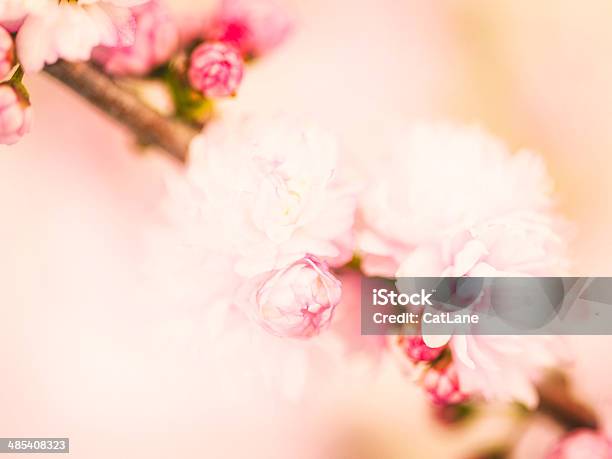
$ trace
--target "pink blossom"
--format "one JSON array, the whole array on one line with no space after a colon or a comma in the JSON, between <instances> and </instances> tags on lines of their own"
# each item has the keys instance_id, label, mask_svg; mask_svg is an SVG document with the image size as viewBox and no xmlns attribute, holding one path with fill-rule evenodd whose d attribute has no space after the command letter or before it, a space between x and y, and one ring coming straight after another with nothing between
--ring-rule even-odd
<instances>
[{"instance_id":1,"label":"pink blossom","mask_svg":"<svg viewBox=\"0 0 612 459\"><path fill-rule=\"evenodd\" d=\"M18 142L30 129L32 114L30 105L9 83L4 83L0 85L0 144L5 144L9 145Z\"/></svg>"},{"instance_id":2,"label":"pink blossom","mask_svg":"<svg viewBox=\"0 0 612 459\"><path fill-rule=\"evenodd\" d=\"M308 337L326 327L340 298L340 284L329 272L328 265L345 258L353 240L350 236L356 201L355 190L335 175L337 146L333 138L320 129L290 118L256 119L245 117L234 118L230 117L206 127L205 134L193 140L185 178L171 178L165 208L175 229L177 245L186 248L187 256L195 261L188 271L190 278L201 280L203 265L214 259L216 269L231 286L217 293L226 299L225 304L237 306L249 317L269 331L278 335ZM202 282L196 282L193 294L198 297Z\"/></svg>"},{"instance_id":3,"label":"pink blossom","mask_svg":"<svg viewBox=\"0 0 612 459\"><path fill-rule=\"evenodd\" d=\"M287 37L293 27L292 20L284 9L279 6L274 0L222 0L221 6L210 25L206 35L208 39L231 43L239 49L243 56L259 56L265 54L278 45Z\"/></svg>"},{"instance_id":4,"label":"pink blossom","mask_svg":"<svg viewBox=\"0 0 612 459\"><path fill-rule=\"evenodd\" d=\"M14 56L14 46L12 38L5 28L0 25L0 81L6 78L9 74L15 63Z\"/></svg>"},{"instance_id":5,"label":"pink blossom","mask_svg":"<svg viewBox=\"0 0 612 459\"><path fill-rule=\"evenodd\" d=\"M0 20L22 20L16 40L18 58L26 72L35 72L41 70L45 64L51 64L62 58L71 61L84 61L90 58L92 49L99 45L112 47L130 45L134 39L135 22L129 7L147 2L144 0L89 0L85 2L59 2L55 0L21 0L14 3L10 16L0 16ZM20 18L14 15L19 10L21 14Z\"/></svg>"},{"instance_id":6,"label":"pink blossom","mask_svg":"<svg viewBox=\"0 0 612 459\"><path fill-rule=\"evenodd\" d=\"M465 128L448 125L420 125L397 132L393 137L387 157L383 158L378 169L372 171L372 181L361 199L360 208L363 224L357 241L364 255L364 269L368 274L394 276L402 264L402 273L407 276L412 272L422 275L460 275L497 272L549 275L561 272L565 269L564 244L560 237L558 220L553 213L552 184L541 158L531 152L523 150L513 156L499 140L476 128Z\"/></svg>"},{"instance_id":7,"label":"pink blossom","mask_svg":"<svg viewBox=\"0 0 612 459\"><path fill-rule=\"evenodd\" d=\"M434 404L441 405L457 404L468 400L469 395L462 391L456 370L452 363L431 367L425 371L422 381L423 387Z\"/></svg>"},{"instance_id":8,"label":"pink blossom","mask_svg":"<svg viewBox=\"0 0 612 459\"><path fill-rule=\"evenodd\" d=\"M220 42L216 43L205 43L197 47L192 53L188 75L191 85L208 97L221 97L234 96L242 80L244 68L242 57L233 47Z\"/></svg>"},{"instance_id":9,"label":"pink blossom","mask_svg":"<svg viewBox=\"0 0 612 459\"><path fill-rule=\"evenodd\" d=\"M423 362L430 362L438 358L445 349L445 347L431 347L427 346L420 335L415 335L413 336L398 336L396 345L401 349L403 355L409 359L414 363Z\"/></svg>"},{"instance_id":10,"label":"pink blossom","mask_svg":"<svg viewBox=\"0 0 612 459\"><path fill-rule=\"evenodd\" d=\"M547 459L581 459L585 458L594 459L612 459L612 440L598 432L585 429L581 429L572 432L560 441L551 453L547 457Z\"/></svg>"},{"instance_id":11,"label":"pink blossom","mask_svg":"<svg viewBox=\"0 0 612 459\"><path fill-rule=\"evenodd\" d=\"M262 274L251 279L242 286L238 302L243 310L266 330L275 335L283 337L309 338L317 334L329 325L335 308L341 297L341 284L329 271L326 265L310 255L283 269Z\"/></svg>"},{"instance_id":12,"label":"pink blossom","mask_svg":"<svg viewBox=\"0 0 612 459\"><path fill-rule=\"evenodd\" d=\"M550 180L541 159L531 152L523 151L513 155L496 139L476 128L463 128L447 125L422 125L400 132L393 140L388 157L381 160L380 170L373 170L372 180L361 201L361 227L358 237L358 244L363 254L363 267L368 274L391 276L549 276L563 274L566 268L565 245L559 231L560 223L553 211ZM481 395L490 400L519 400L532 407L537 403L537 394L533 385L540 369L558 362L554 340L545 337L479 336L454 336L429 333L425 324L422 329L424 342L432 348L449 344L462 391Z\"/></svg>"},{"instance_id":13,"label":"pink blossom","mask_svg":"<svg viewBox=\"0 0 612 459\"><path fill-rule=\"evenodd\" d=\"M543 370L558 365L563 360L558 349L562 348L562 344L557 337L543 336L492 336L491 335L455 335L448 344L451 350L456 371L463 391L470 394L477 394L486 400L508 402L519 401L531 408L536 408L538 401L538 397L535 385Z\"/></svg>"},{"instance_id":14,"label":"pink blossom","mask_svg":"<svg viewBox=\"0 0 612 459\"><path fill-rule=\"evenodd\" d=\"M132 8L136 25L134 40L130 46L98 47L94 49L93 58L104 66L105 70L109 73L120 76L131 75L145 75L159 65L167 61L178 45L179 37L178 27L168 12L159 1L155 0L142 5Z\"/></svg>"},{"instance_id":15,"label":"pink blossom","mask_svg":"<svg viewBox=\"0 0 612 459\"><path fill-rule=\"evenodd\" d=\"M205 134L196 138L191 145L188 172L189 179L199 194L196 201L201 209L200 213L207 212L215 223L208 236L217 248L223 248L235 256L235 271L246 278L265 272L281 269L310 254L334 265L339 258L346 260L346 252L352 248L351 228L353 224L356 201L356 189L337 174L337 145L335 139L323 130L291 118L279 117L268 119L230 118L206 128Z\"/></svg>"}]
</instances>

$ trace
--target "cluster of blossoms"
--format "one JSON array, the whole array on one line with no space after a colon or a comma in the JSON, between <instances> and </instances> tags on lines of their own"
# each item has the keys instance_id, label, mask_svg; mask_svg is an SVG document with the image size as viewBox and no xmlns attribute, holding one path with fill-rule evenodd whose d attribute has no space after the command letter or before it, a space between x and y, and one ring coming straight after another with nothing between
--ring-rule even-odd
<instances>
[{"instance_id":1,"label":"cluster of blossoms","mask_svg":"<svg viewBox=\"0 0 612 459\"><path fill-rule=\"evenodd\" d=\"M186 37L180 20L174 17L159 0L3 0L0 5L0 82L17 63L25 74L37 72L61 59L68 61L94 61L113 77L144 77L154 75L166 83L174 99L177 116L187 118L188 122L202 123L206 118L200 112L210 113L208 99L235 95L243 77L245 61L261 56L282 42L291 29L292 19L272 0L222 0L217 9ZM16 98L7 96L8 91L3 89L2 123L0 133L0 143L14 143L28 131L30 115L27 101L16 91Z\"/></svg>"},{"instance_id":2,"label":"cluster of blossoms","mask_svg":"<svg viewBox=\"0 0 612 459\"><path fill-rule=\"evenodd\" d=\"M157 0L153 0L143 5L131 9L135 25L133 41L129 45L100 46L93 50L93 57L111 74L119 76L143 76L169 60L181 42L186 42L187 62L173 67L181 80L203 96L211 98L227 97L235 95L243 77L245 61L268 53L285 39L292 27L291 19L280 6L269 0L222 0L219 6L201 26L186 33L179 30L181 25L177 20L173 19Z\"/></svg>"},{"instance_id":3,"label":"cluster of blossoms","mask_svg":"<svg viewBox=\"0 0 612 459\"><path fill-rule=\"evenodd\" d=\"M356 202L356 192L337 175L337 147L335 139L315 126L303 126L292 119L280 118L266 121L240 118L214 124L193 142L187 172L187 189L173 195L169 205L183 229L184 245L204 259L215 257L222 259L215 267L216 271L226 267L223 277L232 281L228 290L219 293L229 299L229 303L272 334L283 337L310 338L327 327L340 300L340 284L330 269L345 264L352 256L352 231ZM188 215L180 209L189 209Z\"/></svg>"},{"instance_id":4,"label":"cluster of blossoms","mask_svg":"<svg viewBox=\"0 0 612 459\"><path fill-rule=\"evenodd\" d=\"M372 179L359 194L354 186L341 186L336 174L336 144L323 132L278 118L271 123L241 118L214 125L192 143L187 178L188 187L169 208L181 215L185 245L204 259L224 260L215 270L226 269L222 277L231 280L222 295L230 299L226 302L267 331L281 337L312 338L329 325L343 288L332 270L358 259L365 274L387 277L404 276L533 276L561 274L566 268L561 222L554 215L550 181L542 161L528 150L512 155L498 140L475 128L440 125L406 127L393 139L390 154L371 169ZM541 371L560 362L554 338L543 336L434 335L423 323L420 336L394 336L389 345L404 366L411 370L436 405L458 404L478 395L486 400L519 401L532 408L538 403L535 385Z\"/></svg>"},{"instance_id":5,"label":"cluster of blossoms","mask_svg":"<svg viewBox=\"0 0 612 459\"><path fill-rule=\"evenodd\" d=\"M562 274L566 268L563 242L559 234L560 224L554 215L550 181L540 158L527 150L513 155L496 139L475 128L461 128L449 125L423 125L406 129L393 139L388 158L379 162L382 169L374 172L376 177L361 198L358 238L358 247L363 260L363 269L369 275L406 277L415 276L552 276ZM424 385L437 402L453 403L464 398L461 394L479 395L489 400L520 401L532 408L538 402L533 380L541 368L559 363L553 339L549 337L460 335L454 336L428 334L424 323L421 338L415 341L408 338L395 345L404 350L404 358L425 369ZM432 365L427 362L440 353L427 348L446 349L451 358Z\"/></svg>"},{"instance_id":6,"label":"cluster of blossoms","mask_svg":"<svg viewBox=\"0 0 612 459\"><path fill-rule=\"evenodd\" d=\"M283 118L264 121L242 118L214 124L192 142L186 176L174 183L168 206L188 248L223 281L213 287L224 303L276 337L313 338L330 325L343 290L333 271L357 257L365 274L387 277L436 276L551 276L563 274L567 266L560 222L554 215L551 184L541 158L526 150L513 154L499 141L480 130L441 124L406 127L391 139L387 158L380 158L362 194L339 177L336 141L320 129ZM29 129L32 115L28 95L22 81L24 73L37 72L61 59L80 62L91 59L113 78L156 77L172 92L176 115L199 124L210 99L236 95L247 63L279 45L291 30L291 19L271 0L222 0L218 8L186 37L179 21L157 0L4 0L0 5L0 144L15 144ZM559 362L552 337L434 335L424 325L419 336L400 336L390 339L391 350L413 371L434 404L458 404L476 395L487 400L519 401L532 408L538 401L534 383L540 370ZM550 458L577 457L571 451L577 447L609 454L610 442L587 431L564 440Z\"/></svg>"},{"instance_id":7,"label":"cluster of blossoms","mask_svg":"<svg viewBox=\"0 0 612 459\"><path fill-rule=\"evenodd\" d=\"M430 347L424 342L421 336L415 335L399 335L391 337L389 341L390 347L399 364L411 372L418 368L419 372L415 374L432 403L442 406L461 403L469 399L469 395L461 390L455 366L452 363L446 346Z\"/></svg>"}]
</instances>

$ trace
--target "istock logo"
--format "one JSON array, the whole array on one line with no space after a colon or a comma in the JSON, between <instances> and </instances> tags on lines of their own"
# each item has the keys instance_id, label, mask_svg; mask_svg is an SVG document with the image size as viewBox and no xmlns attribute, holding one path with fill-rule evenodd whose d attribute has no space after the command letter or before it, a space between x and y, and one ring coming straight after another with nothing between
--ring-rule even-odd
<instances>
[{"instance_id":1,"label":"istock logo","mask_svg":"<svg viewBox=\"0 0 612 459\"><path fill-rule=\"evenodd\" d=\"M434 292L434 291L427 293L425 289L421 289L419 293L411 293L413 294L402 293L398 294L396 291L384 289L372 289L372 304L380 306L392 305L395 306L405 306L409 305L418 306L432 306L430 299Z\"/></svg>"},{"instance_id":2,"label":"istock logo","mask_svg":"<svg viewBox=\"0 0 612 459\"><path fill-rule=\"evenodd\" d=\"M427 331L429 335L612 335L612 278L542 277L495 277L489 278L467 277L456 278L452 277L438 278L417 277L413 278L363 278L361 286L362 335L390 335L419 333L419 327L408 326L412 324L433 324Z\"/></svg>"}]
</instances>

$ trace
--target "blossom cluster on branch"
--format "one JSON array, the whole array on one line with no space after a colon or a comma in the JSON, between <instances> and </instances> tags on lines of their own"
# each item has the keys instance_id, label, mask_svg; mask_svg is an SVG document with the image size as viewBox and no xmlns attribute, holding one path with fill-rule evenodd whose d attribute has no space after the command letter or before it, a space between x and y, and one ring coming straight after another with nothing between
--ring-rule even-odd
<instances>
[{"instance_id":1,"label":"blossom cluster on branch","mask_svg":"<svg viewBox=\"0 0 612 459\"><path fill-rule=\"evenodd\" d=\"M439 123L400 126L381 148L383 153L362 183L354 183L340 166L341 148L332 135L316 126L288 116L261 119L242 116L213 122L191 142L186 166L177 174L168 174L164 210L170 224L172 242L181 249L173 261L184 265L196 288L195 295L204 307L220 307L263 333L300 342L314 339L333 327L335 314L347 295L339 269L380 277L555 276L567 273L565 224L555 211L552 184L541 157L530 151L511 152L502 142L478 128ZM210 120L213 99L236 96L248 64L280 44L293 27L289 16L270 0L223 0L211 14L187 28L158 0L4 0L0 5L0 144L15 144L30 129L32 110L23 77L58 61L87 61L116 82L155 80L167 90L172 103L157 110L183 126L200 128ZM563 362L558 339L544 336L436 335L423 324L418 336L392 336L383 348L421 386L434 405L447 407L474 400L518 402L531 409L538 405L537 384L545 370ZM575 458L586 451L594 457L612 457L610 442L603 434L587 430L569 435L551 453L551 458ZM489 301L485 294L478 301Z\"/></svg>"},{"instance_id":2,"label":"blossom cluster on branch","mask_svg":"<svg viewBox=\"0 0 612 459\"><path fill-rule=\"evenodd\" d=\"M478 129L441 124L402 127L391 141L388 156L373 166L366 187L344 181L336 164L337 147L330 136L321 130L281 118L266 120L241 118L216 122L193 142L186 177L179 193L175 181L168 206L180 232L179 240L201 259L224 258L214 269L226 268L223 278L230 279L227 290L219 293L228 304L277 337L311 338L328 328L340 298L341 284L334 278L334 269L358 259L365 274L381 276L532 276L559 275L567 270L563 222L554 212L551 183L541 158L527 150L512 155L501 142ZM457 404L471 398L509 402L518 401L533 409L538 403L536 384L543 371L562 362L557 338L541 336L430 335L424 323L421 337L400 336L389 339L389 350L422 386L436 404Z\"/></svg>"},{"instance_id":3,"label":"blossom cluster on branch","mask_svg":"<svg viewBox=\"0 0 612 459\"><path fill-rule=\"evenodd\" d=\"M292 28L291 17L271 0L222 0L217 8L208 16L196 21L176 18L160 0L6 0L0 6L0 80L4 93L14 92L14 96L4 96L1 110L0 143L7 144L15 143L29 130L31 111L22 75L38 72L62 59L70 62L91 61L113 78L142 78L159 80L167 90L172 106L163 115L173 115L186 123L201 126L211 115L211 99L235 96L241 83L246 63L264 55L283 41ZM19 79L10 78L19 68ZM190 26L182 26L188 20Z\"/></svg>"},{"instance_id":4,"label":"blossom cluster on branch","mask_svg":"<svg viewBox=\"0 0 612 459\"><path fill-rule=\"evenodd\" d=\"M552 186L541 158L527 150L513 155L496 139L476 128L459 128L449 125L439 124L408 127L393 136L388 156L374 173L373 180L361 199L361 227L358 236L359 249L363 257L363 269L368 275L405 277L418 276L561 276L567 268L562 222L553 212ZM452 356L444 366L452 365L464 392L478 394L488 399L518 400L533 408L537 403L537 396L533 383L538 368L557 364L556 340L548 337L466 336L442 336L427 333L427 325L423 324L423 346L448 348ZM407 348L406 357L412 360L414 352ZM440 372L439 363L427 371Z\"/></svg>"}]
</instances>

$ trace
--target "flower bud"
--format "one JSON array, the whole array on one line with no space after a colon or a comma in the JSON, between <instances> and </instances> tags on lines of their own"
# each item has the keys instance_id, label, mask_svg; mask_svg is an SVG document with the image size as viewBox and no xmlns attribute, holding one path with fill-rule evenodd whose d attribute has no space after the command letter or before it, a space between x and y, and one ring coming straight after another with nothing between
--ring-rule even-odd
<instances>
[{"instance_id":1,"label":"flower bud","mask_svg":"<svg viewBox=\"0 0 612 459\"><path fill-rule=\"evenodd\" d=\"M0 84L0 144L12 145L21 139L30 129L32 115L29 103L24 96L19 93L10 83Z\"/></svg>"},{"instance_id":2,"label":"flower bud","mask_svg":"<svg viewBox=\"0 0 612 459\"><path fill-rule=\"evenodd\" d=\"M341 298L341 284L329 271L326 264L311 256L307 256L283 269L263 274L253 279L244 286L238 296L238 302L255 321L272 334L282 337L309 338L316 335L330 323L334 310Z\"/></svg>"},{"instance_id":3,"label":"flower bud","mask_svg":"<svg viewBox=\"0 0 612 459\"><path fill-rule=\"evenodd\" d=\"M561 440L547 457L547 459L580 459L585 458L612 459L612 441L601 433L586 429L580 429L572 432Z\"/></svg>"},{"instance_id":4,"label":"flower bud","mask_svg":"<svg viewBox=\"0 0 612 459\"><path fill-rule=\"evenodd\" d=\"M4 27L0 26L0 81L6 78L9 74L15 63L14 49L14 45L12 37L9 33Z\"/></svg>"},{"instance_id":5,"label":"flower bud","mask_svg":"<svg viewBox=\"0 0 612 459\"><path fill-rule=\"evenodd\" d=\"M213 20L207 35L209 39L221 41L233 44L245 57L258 57L268 52L282 42L290 32L293 26L290 16L273 0L223 0L220 8Z\"/></svg>"},{"instance_id":6,"label":"flower bud","mask_svg":"<svg viewBox=\"0 0 612 459\"><path fill-rule=\"evenodd\" d=\"M467 400L470 397L461 390L458 377L454 364L451 362L444 365L433 366L427 370L423 376L422 384L425 390L434 404L439 405L449 405L461 403Z\"/></svg>"},{"instance_id":7,"label":"flower bud","mask_svg":"<svg viewBox=\"0 0 612 459\"><path fill-rule=\"evenodd\" d=\"M136 24L134 42L129 46L121 46L109 47L101 46L94 49L92 58L105 67L106 72L118 76L141 76L146 74L169 59L178 46L179 40L179 32L177 26L166 9L157 1L153 1L131 8Z\"/></svg>"},{"instance_id":8,"label":"flower bud","mask_svg":"<svg viewBox=\"0 0 612 459\"><path fill-rule=\"evenodd\" d=\"M414 336L398 336L396 345L400 348L403 354L414 363L423 362L431 362L438 358L440 355L446 348L446 346L434 348L427 346L420 335L416 335Z\"/></svg>"},{"instance_id":9,"label":"flower bud","mask_svg":"<svg viewBox=\"0 0 612 459\"><path fill-rule=\"evenodd\" d=\"M190 84L196 89L206 96L211 97L223 97L235 95L243 76L244 66L242 58L238 52L231 46L220 42L216 43L205 43L197 47L192 54L188 74Z\"/></svg>"}]
</instances>

